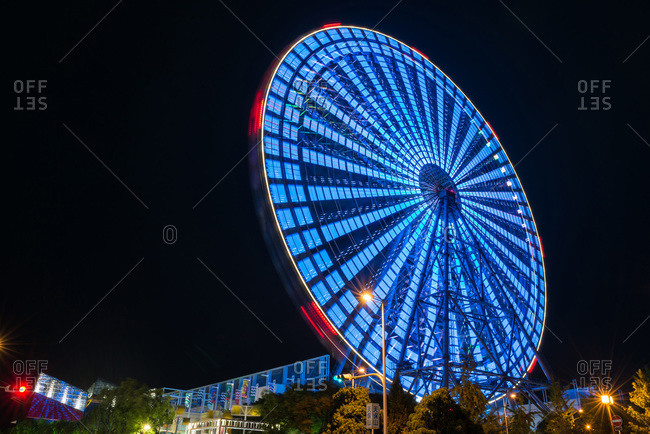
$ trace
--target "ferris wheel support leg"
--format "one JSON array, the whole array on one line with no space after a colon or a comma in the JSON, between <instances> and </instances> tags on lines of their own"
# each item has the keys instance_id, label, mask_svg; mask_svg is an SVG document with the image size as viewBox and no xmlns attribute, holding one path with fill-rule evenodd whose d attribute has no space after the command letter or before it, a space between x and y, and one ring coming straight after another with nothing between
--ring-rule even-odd
<instances>
[{"instance_id":1,"label":"ferris wheel support leg","mask_svg":"<svg viewBox=\"0 0 650 434\"><path fill-rule=\"evenodd\" d=\"M444 323L443 342L443 370L442 387L448 388L449 384L449 367L450 357L449 348L450 344L449 339L449 240L447 232L449 227L449 215L447 199L443 199L443 209L445 225L445 237L443 238L444 246L444 283L443 306L443 319Z\"/></svg>"},{"instance_id":2,"label":"ferris wheel support leg","mask_svg":"<svg viewBox=\"0 0 650 434\"><path fill-rule=\"evenodd\" d=\"M538 363L539 363L542 370L549 381L553 381L553 375L548 364L539 352L535 344L530 337L523 324L517 315L514 315L514 319L533 351ZM462 213L458 213L458 214L468 229L474 243L478 246L479 244L472 226L467 221ZM490 262L485 255L485 252L479 248L477 249L483 260L493 276L498 276L497 272L493 268ZM508 309L512 312L516 312L507 295L503 294L503 299L507 304ZM495 287L502 292L504 292L504 287L500 284Z\"/></svg>"},{"instance_id":3,"label":"ferris wheel support leg","mask_svg":"<svg viewBox=\"0 0 650 434\"><path fill-rule=\"evenodd\" d=\"M406 354L407 346L407 342L412 331L417 309L413 309L408 320L405 337L405 341L400 352L400 357L399 355L397 370L400 370L399 363L403 361ZM435 236L438 226L440 216L438 212L434 221L433 225L431 238L427 252L425 257L424 264L428 264L430 261L431 255L434 249L434 244ZM425 286L428 276L426 271L428 267L424 266L420 275L420 279L417 290L414 297L415 303L417 303ZM414 387L417 377L416 377L409 388L409 392Z\"/></svg>"}]
</instances>

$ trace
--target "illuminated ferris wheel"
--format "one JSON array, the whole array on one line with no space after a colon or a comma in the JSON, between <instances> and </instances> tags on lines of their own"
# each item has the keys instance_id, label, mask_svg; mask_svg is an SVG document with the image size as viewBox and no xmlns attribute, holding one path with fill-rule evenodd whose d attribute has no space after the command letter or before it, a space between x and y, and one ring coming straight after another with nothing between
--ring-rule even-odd
<instances>
[{"instance_id":1,"label":"illuminated ferris wheel","mask_svg":"<svg viewBox=\"0 0 650 434\"><path fill-rule=\"evenodd\" d=\"M404 387L419 396L457 383L462 369L470 367L471 375L490 399L521 382L536 364L544 327L546 298L543 254L532 212L514 169L492 128L458 87L420 52L389 36L361 27L331 25L308 34L289 47L271 68L254 103L249 134L257 152L253 152L254 184L258 193L261 215L278 267L302 311L322 340L355 364L363 364L380 371L382 342L379 306L359 302L360 293L371 290L386 308L387 375L391 380L398 372Z\"/></svg>"}]
</instances>

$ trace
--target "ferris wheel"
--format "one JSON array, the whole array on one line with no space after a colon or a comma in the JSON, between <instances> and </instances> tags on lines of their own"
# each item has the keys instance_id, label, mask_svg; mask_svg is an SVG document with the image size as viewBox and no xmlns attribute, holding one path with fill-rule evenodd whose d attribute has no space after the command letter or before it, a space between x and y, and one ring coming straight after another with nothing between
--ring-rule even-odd
<instances>
[{"instance_id":1,"label":"ferris wheel","mask_svg":"<svg viewBox=\"0 0 650 434\"><path fill-rule=\"evenodd\" d=\"M533 216L521 183L494 131L462 91L437 67L415 49L377 31L351 26L331 25L305 35L287 49L267 74L253 106L249 133L253 147L254 182L266 235L275 254L276 264L304 314L322 340L352 362L381 371L382 338L379 304L363 303L359 295L369 291L385 306L387 375L390 380L399 373L404 388L421 397L440 387L457 385L462 372L468 373L491 400L522 381L537 363L544 326L546 298L543 252Z\"/></svg>"}]
</instances>

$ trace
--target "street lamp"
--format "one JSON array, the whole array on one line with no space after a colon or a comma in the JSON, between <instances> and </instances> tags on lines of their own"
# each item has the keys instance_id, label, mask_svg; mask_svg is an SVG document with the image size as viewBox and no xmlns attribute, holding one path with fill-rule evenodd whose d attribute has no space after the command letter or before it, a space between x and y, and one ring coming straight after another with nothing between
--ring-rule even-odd
<instances>
[{"instance_id":1,"label":"street lamp","mask_svg":"<svg viewBox=\"0 0 650 434\"><path fill-rule=\"evenodd\" d=\"M145 431L149 431L151 430L151 426L149 424L145 424L143 427L144 432Z\"/></svg>"},{"instance_id":2,"label":"street lamp","mask_svg":"<svg viewBox=\"0 0 650 434\"><path fill-rule=\"evenodd\" d=\"M379 302L381 306L382 335L382 375L383 397L383 430L384 434L388 434L387 425L387 405L386 374L386 347L385 324L384 302L383 300ZM361 295L361 297L366 304L369 302L374 300L374 296L371 292L366 292Z\"/></svg>"},{"instance_id":3,"label":"street lamp","mask_svg":"<svg viewBox=\"0 0 650 434\"><path fill-rule=\"evenodd\" d=\"M610 423L612 430L612 432L616 432L613 424L612 415L610 408L611 405L613 405L613 397L610 395L603 394L602 396L601 394L601 401L605 406L606 404L608 414L610 419Z\"/></svg>"}]
</instances>

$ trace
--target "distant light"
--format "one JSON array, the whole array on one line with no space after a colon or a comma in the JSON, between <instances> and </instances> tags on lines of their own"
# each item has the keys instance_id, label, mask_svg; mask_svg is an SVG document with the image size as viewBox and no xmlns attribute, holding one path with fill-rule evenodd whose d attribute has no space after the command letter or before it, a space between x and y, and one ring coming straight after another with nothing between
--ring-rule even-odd
<instances>
[{"instance_id":1,"label":"distant light","mask_svg":"<svg viewBox=\"0 0 650 434\"><path fill-rule=\"evenodd\" d=\"M502 167L501 170L502 173L505 173L506 171L505 167Z\"/></svg>"},{"instance_id":2,"label":"distant light","mask_svg":"<svg viewBox=\"0 0 650 434\"><path fill-rule=\"evenodd\" d=\"M495 154L493 158L496 160L500 159L499 158L498 154Z\"/></svg>"},{"instance_id":3,"label":"distant light","mask_svg":"<svg viewBox=\"0 0 650 434\"><path fill-rule=\"evenodd\" d=\"M607 395L601 395L601 400L603 404L613 404L613 399L611 396Z\"/></svg>"},{"instance_id":4,"label":"distant light","mask_svg":"<svg viewBox=\"0 0 650 434\"><path fill-rule=\"evenodd\" d=\"M512 182L511 181L507 181L507 183L506 183L508 187L511 187L512 186Z\"/></svg>"},{"instance_id":5,"label":"distant light","mask_svg":"<svg viewBox=\"0 0 650 434\"><path fill-rule=\"evenodd\" d=\"M522 214L522 210L520 209L518 209L518 214Z\"/></svg>"},{"instance_id":6,"label":"distant light","mask_svg":"<svg viewBox=\"0 0 650 434\"><path fill-rule=\"evenodd\" d=\"M367 292L362 294L362 299L367 302L372 300L374 298L372 294Z\"/></svg>"},{"instance_id":7,"label":"distant light","mask_svg":"<svg viewBox=\"0 0 650 434\"><path fill-rule=\"evenodd\" d=\"M367 372L366 371L365 367L361 366L360 368L359 366L358 372L363 374L363 373Z\"/></svg>"},{"instance_id":8,"label":"distant light","mask_svg":"<svg viewBox=\"0 0 650 434\"><path fill-rule=\"evenodd\" d=\"M580 413L583 413L584 410L581 408L577 411Z\"/></svg>"},{"instance_id":9,"label":"distant light","mask_svg":"<svg viewBox=\"0 0 650 434\"><path fill-rule=\"evenodd\" d=\"M151 426L149 424L145 424L143 427L143 430L147 431L151 430Z\"/></svg>"},{"instance_id":10,"label":"distant light","mask_svg":"<svg viewBox=\"0 0 650 434\"><path fill-rule=\"evenodd\" d=\"M591 428L591 426L590 425L586 425L586 427L584 427L588 430L592 429Z\"/></svg>"},{"instance_id":11,"label":"distant light","mask_svg":"<svg viewBox=\"0 0 650 434\"><path fill-rule=\"evenodd\" d=\"M514 392L510 394L510 398L514 399L517 396L516 393L514 393Z\"/></svg>"},{"instance_id":12,"label":"distant light","mask_svg":"<svg viewBox=\"0 0 650 434\"><path fill-rule=\"evenodd\" d=\"M20 393L24 393L26 391L26 387L24 386L20 386L19 391Z\"/></svg>"}]
</instances>

